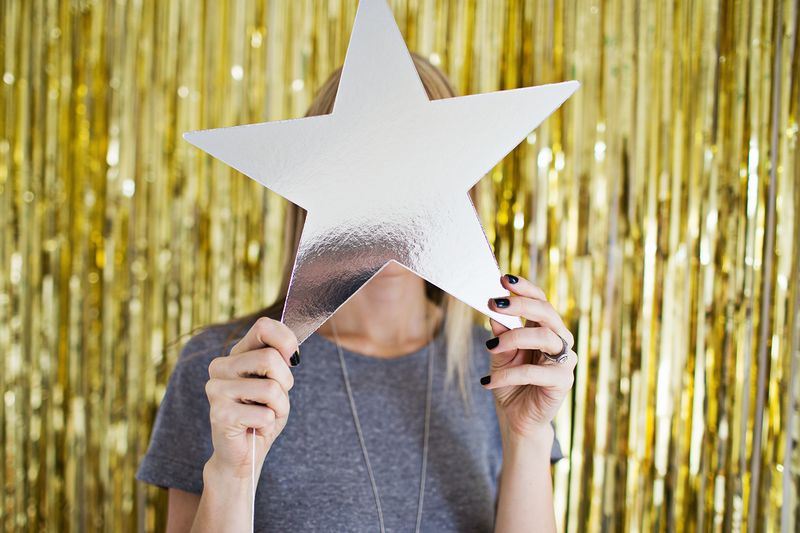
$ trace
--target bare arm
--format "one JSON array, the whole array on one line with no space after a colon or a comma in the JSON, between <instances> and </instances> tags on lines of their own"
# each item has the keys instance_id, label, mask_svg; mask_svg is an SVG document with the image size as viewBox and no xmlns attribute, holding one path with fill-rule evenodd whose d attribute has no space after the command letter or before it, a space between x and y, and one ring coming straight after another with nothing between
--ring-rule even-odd
<instances>
[{"instance_id":1,"label":"bare arm","mask_svg":"<svg viewBox=\"0 0 800 533\"><path fill-rule=\"evenodd\" d=\"M249 476L241 477L231 474L230 469L217 471L213 458L204 467L204 490L202 496L176 489L169 489L168 514L166 533L195 533L225 531L249 531L251 512L251 481Z\"/></svg>"},{"instance_id":2,"label":"bare arm","mask_svg":"<svg viewBox=\"0 0 800 533\"><path fill-rule=\"evenodd\" d=\"M492 319L491 324L496 337L487 341L487 347L492 355L491 373L480 380L484 387L493 390L502 439L503 459L498 489L495 529L496 533L535 532L556 532L553 502L553 492L549 461L554 434L551 422L573 384L577 355L572 349L574 338L545 296L543 291L524 278L505 275L501 282L512 295L491 300L489 307L498 312L524 317L527 321L525 327L510 330ZM542 354L565 355L560 362L552 362Z\"/></svg>"},{"instance_id":3,"label":"bare arm","mask_svg":"<svg viewBox=\"0 0 800 533\"><path fill-rule=\"evenodd\" d=\"M200 496L195 494L176 489L169 489L168 494L168 514L166 528L166 533L184 533L190 530L196 514L200 500Z\"/></svg>"},{"instance_id":4,"label":"bare arm","mask_svg":"<svg viewBox=\"0 0 800 533\"><path fill-rule=\"evenodd\" d=\"M552 426L544 426L540 435L522 439L509 435L503 435L503 463L500 476L495 531L504 533L515 532L556 532L550 464L550 452L553 440Z\"/></svg>"},{"instance_id":5,"label":"bare arm","mask_svg":"<svg viewBox=\"0 0 800 533\"><path fill-rule=\"evenodd\" d=\"M170 488L167 532L250 532L252 509L252 472L260 473L265 458L272 444L285 426L290 410L288 394L293 385L293 377L289 367L299 363L296 337L286 326L274 320L263 318L258 320L241 341L231 350L230 355L216 358L209 364L209 379L206 385L206 393L209 400L213 453L203 468L203 494L199 496ZM255 463L252 456L255 438Z\"/></svg>"},{"instance_id":6,"label":"bare arm","mask_svg":"<svg viewBox=\"0 0 800 533\"><path fill-rule=\"evenodd\" d=\"M213 456L204 468L204 491L199 501L191 532L196 533L227 531L238 532L250 531L252 508L251 481L249 475L232 475L229 468L216 466Z\"/></svg>"}]
</instances>

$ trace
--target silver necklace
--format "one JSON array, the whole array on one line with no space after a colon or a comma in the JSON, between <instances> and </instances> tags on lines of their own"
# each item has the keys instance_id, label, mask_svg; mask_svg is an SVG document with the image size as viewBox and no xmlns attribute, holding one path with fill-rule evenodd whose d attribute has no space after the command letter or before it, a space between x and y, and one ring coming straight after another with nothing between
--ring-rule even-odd
<instances>
[{"instance_id":1,"label":"silver necklace","mask_svg":"<svg viewBox=\"0 0 800 533\"><path fill-rule=\"evenodd\" d=\"M331 321L331 326L334 337L346 391L348 397L356 431L370 480L378 515L381 533L385 533L384 519L378 490L373 470L370 461L355 404L342 350L334 321ZM428 345L428 371L423 442L423 450L417 511L415 526L415 532L420 532L425 487L429 436L434 356L433 358L433 339Z\"/></svg>"}]
</instances>

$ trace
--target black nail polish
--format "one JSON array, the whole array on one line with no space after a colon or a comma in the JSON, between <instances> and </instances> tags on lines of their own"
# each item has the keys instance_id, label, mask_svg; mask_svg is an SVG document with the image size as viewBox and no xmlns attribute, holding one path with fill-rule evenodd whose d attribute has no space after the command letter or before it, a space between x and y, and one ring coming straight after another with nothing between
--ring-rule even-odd
<instances>
[{"instance_id":1,"label":"black nail polish","mask_svg":"<svg viewBox=\"0 0 800 533\"><path fill-rule=\"evenodd\" d=\"M494 301L495 305L499 308L505 308L509 307L511 301L507 298L495 298Z\"/></svg>"},{"instance_id":2,"label":"black nail polish","mask_svg":"<svg viewBox=\"0 0 800 533\"><path fill-rule=\"evenodd\" d=\"M498 346L499 342L499 338L495 337L493 337L486 341L486 345L487 349L492 349Z\"/></svg>"},{"instance_id":3,"label":"black nail polish","mask_svg":"<svg viewBox=\"0 0 800 533\"><path fill-rule=\"evenodd\" d=\"M489 384L491 380L491 376L490 375L486 375L480 379L480 383L483 385L487 385Z\"/></svg>"},{"instance_id":4,"label":"black nail polish","mask_svg":"<svg viewBox=\"0 0 800 533\"><path fill-rule=\"evenodd\" d=\"M292 367L299 365L300 361L299 355L299 351L296 351L290 358L290 363Z\"/></svg>"},{"instance_id":5,"label":"black nail polish","mask_svg":"<svg viewBox=\"0 0 800 533\"><path fill-rule=\"evenodd\" d=\"M509 283L514 284L518 283L519 279L519 278L511 274L506 274L506 277L509 282Z\"/></svg>"}]
</instances>

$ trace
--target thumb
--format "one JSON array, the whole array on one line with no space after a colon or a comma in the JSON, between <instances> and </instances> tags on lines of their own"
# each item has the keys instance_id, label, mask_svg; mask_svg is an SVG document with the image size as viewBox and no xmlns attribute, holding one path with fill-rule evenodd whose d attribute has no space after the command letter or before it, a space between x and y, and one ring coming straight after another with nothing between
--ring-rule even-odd
<instances>
[{"instance_id":1,"label":"thumb","mask_svg":"<svg viewBox=\"0 0 800 533\"><path fill-rule=\"evenodd\" d=\"M496 336L511 329L503 325L494 319L490 317L490 323L493 334Z\"/></svg>"}]
</instances>

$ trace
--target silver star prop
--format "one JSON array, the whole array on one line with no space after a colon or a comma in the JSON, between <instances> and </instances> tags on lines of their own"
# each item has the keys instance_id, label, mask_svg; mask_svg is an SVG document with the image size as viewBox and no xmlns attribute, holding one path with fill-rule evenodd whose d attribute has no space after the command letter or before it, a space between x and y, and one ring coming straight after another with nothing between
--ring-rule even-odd
<instances>
[{"instance_id":1,"label":"silver star prop","mask_svg":"<svg viewBox=\"0 0 800 533\"><path fill-rule=\"evenodd\" d=\"M467 191L579 87L576 81L429 101L386 0L360 0L332 114L328 115L189 132L183 134L186 140L307 211L282 319L302 342L390 261L395 261L446 292L510 328L522 326L520 319L489 310L488 299L509 294L501 285L499 268Z\"/></svg>"}]
</instances>

